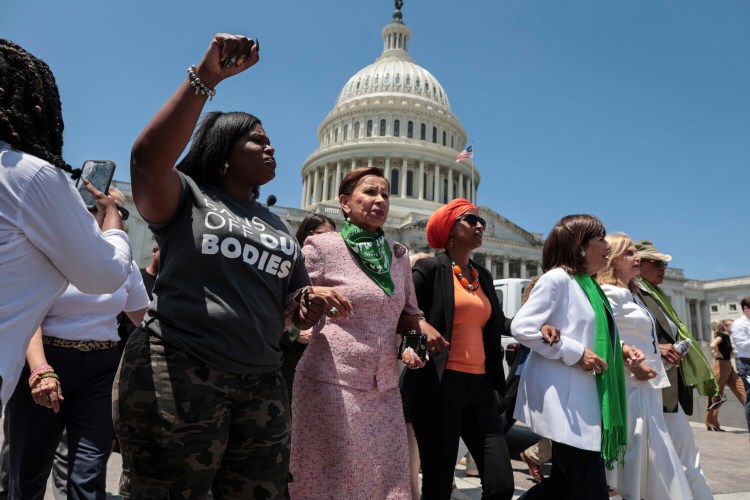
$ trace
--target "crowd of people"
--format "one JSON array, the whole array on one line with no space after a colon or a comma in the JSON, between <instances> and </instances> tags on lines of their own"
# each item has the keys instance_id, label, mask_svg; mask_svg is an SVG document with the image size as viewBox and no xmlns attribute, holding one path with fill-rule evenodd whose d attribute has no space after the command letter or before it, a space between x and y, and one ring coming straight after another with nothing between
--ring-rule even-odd
<instances>
[{"instance_id":1,"label":"crowd of people","mask_svg":"<svg viewBox=\"0 0 750 500\"><path fill-rule=\"evenodd\" d=\"M750 367L750 299L742 300L743 317L720 323L710 347L715 355L713 370L698 347L680 351L674 344L693 338L659 286L671 256L619 232L608 236L602 221L588 214L560 218L544 242L541 275L524 294L524 304L513 319L505 317L489 271L471 258L482 245L486 222L469 199L454 199L432 213L425 235L433 253L410 264L408 248L384 235L392 189L381 168L363 167L347 172L337 189L344 226L314 213L296 231L257 200L261 187L276 177L275 150L259 118L244 112L202 112L217 85L259 62L259 43L245 36L216 34L199 62L138 136L132 148L131 175L133 201L157 240L150 265L137 269L121 221L128 216L123 200L87 185L97 204L89 211L65 174L79 175L62 158L63 116L54 77L45 63L10 41L0 40L0 338L0 405L3 409L6 441L0 463L9 480L0 486L11 499L41 499L53 467L63 494L76 499L105 499L106 462L114 448L122 454L121 496L136 499L201 498L320 498L449 499L461 441L475 459L484 499L512 499L515 487L505 432L516 418L543 438L540 449L521 452L538 482L524 498L605 499L618 492L625 499L712 498L686 414L692 413L692 390L709 397L706 426L719 432L718 412L726 385L745 405ZM526 348L513 370L513 394L507 396L500 335L512 335ZM737 347L739 376L731 366L732 336ZM550 477L541 477L539 464L551 458Z\"/></svg>"}]
</instances>

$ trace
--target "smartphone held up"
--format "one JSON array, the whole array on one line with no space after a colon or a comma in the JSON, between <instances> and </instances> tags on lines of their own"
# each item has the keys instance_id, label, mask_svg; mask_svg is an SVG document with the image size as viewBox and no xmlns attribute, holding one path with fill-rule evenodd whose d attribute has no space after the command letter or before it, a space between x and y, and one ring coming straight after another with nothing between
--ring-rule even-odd
<instances>
[{"instance_id":1,"label":"smartphone held up","mask_svg":"<svg viewBox=\"0 0 750 500\"><path fill-rule=\"evenodd\" d=\"M86 188L86 186L82 179L87 179L95 189L107 194L113 177L116 166L114 162L110 160L86 160L83 165L81 175L76 184L79 193L83 199L85 204L88 209L92 210L96 208L96 199Z\"/></svg>"}]
</instances>

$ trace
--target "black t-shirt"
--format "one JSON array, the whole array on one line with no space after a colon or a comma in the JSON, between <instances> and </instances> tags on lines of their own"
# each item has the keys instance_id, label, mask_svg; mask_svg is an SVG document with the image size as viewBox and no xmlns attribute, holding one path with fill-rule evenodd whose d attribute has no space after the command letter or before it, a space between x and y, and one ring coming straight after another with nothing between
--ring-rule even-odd
<instances>
[{"instance_id":1,"label":"black t-shirt","mask_svg":"<svg viewBox=\"0 0 750 500\"><path fill-rule=\"evenodd\" d=\"M719 333L718 335L722 340L718 345L718 349L724 360L730 360L733 349L730 336L724 333Z\"/></svg>"},{"instance_id":2,"label":"black t-shirt","mask_svg":"<svg viewBox=\"0 0 750 500\"><path fill-rule=\"evenodd\" d=\"M160 269L153 291L154 297L146 319L152 332L170 344L221 370L234 373L266 373L280 368L283 362L279 345L285 322L284 314L299 289L311 283L300 248L287 223L257 202L240 202L228 196L218 186L199 186L189 177L181 173L182 190L176 213L167 223L150 226L160 247Z\"/></svg>"}]
</instances>

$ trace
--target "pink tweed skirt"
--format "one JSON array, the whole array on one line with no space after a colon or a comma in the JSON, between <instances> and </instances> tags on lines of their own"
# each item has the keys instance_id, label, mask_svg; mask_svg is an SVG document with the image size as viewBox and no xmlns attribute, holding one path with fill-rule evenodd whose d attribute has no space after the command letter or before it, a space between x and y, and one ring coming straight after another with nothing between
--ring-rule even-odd
<instances>
[{"instance_id":1,"label":"pink tweed skirt","mask_svg":"<svg viewBox=\"0 0 750 500\"><path fill-rule=\"evenodd\" d=\"M293 500L358 498L387 499L411 499L409 478L408 447L400 393L398 387L382 392L377 389L362 391L349 387L317 381L297 372L294 379L292 413L292 448L290 469L294 478L289 491Z\"/></svg>"}]
</instances>

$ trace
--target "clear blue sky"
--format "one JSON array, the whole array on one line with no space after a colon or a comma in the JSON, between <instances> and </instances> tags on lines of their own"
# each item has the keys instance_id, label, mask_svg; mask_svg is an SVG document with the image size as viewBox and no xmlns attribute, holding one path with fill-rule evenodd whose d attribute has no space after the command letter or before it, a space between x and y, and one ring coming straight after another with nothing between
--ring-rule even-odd
<instances>
[{"instance_id":1,"label":"clear blue sky","mask_svg":"<svg viewBox=\"0 0 750 500\"><path fill-rule=\"evenodd\" d=\"M475 145L475 161L482 174L478 200L529 231L546 233L562 215L585 212L599 216L610 231L626 231L637 239L653 239L658 249L674 255L673 265L684 269L688 278L707 279L750 274L749 186L750 146L750 3L745 0L626 0L476 0L472 1L404 0L404 20L413 32L409 50L413 58L437 77L447 91L453 111ZM114 159L119 167L115 178L128 181L129 146L148 120L185 76L186 66L198 62L214 32L244 33L261 39L261 63L239 77L222 83L208 109L249 111L260 116L277 150L278 176L262 192L279 196L279 205L299 207L301 192L300 166L317 147L317 127L332 107L341 88L353 73L372 62L382 51L381 28L391 20L393 0L182 1L1 0L0 36L16 41L51 65L60 86L65 118L65 158L76 166L88 159Z\"/></svg>"}]
</instances>

